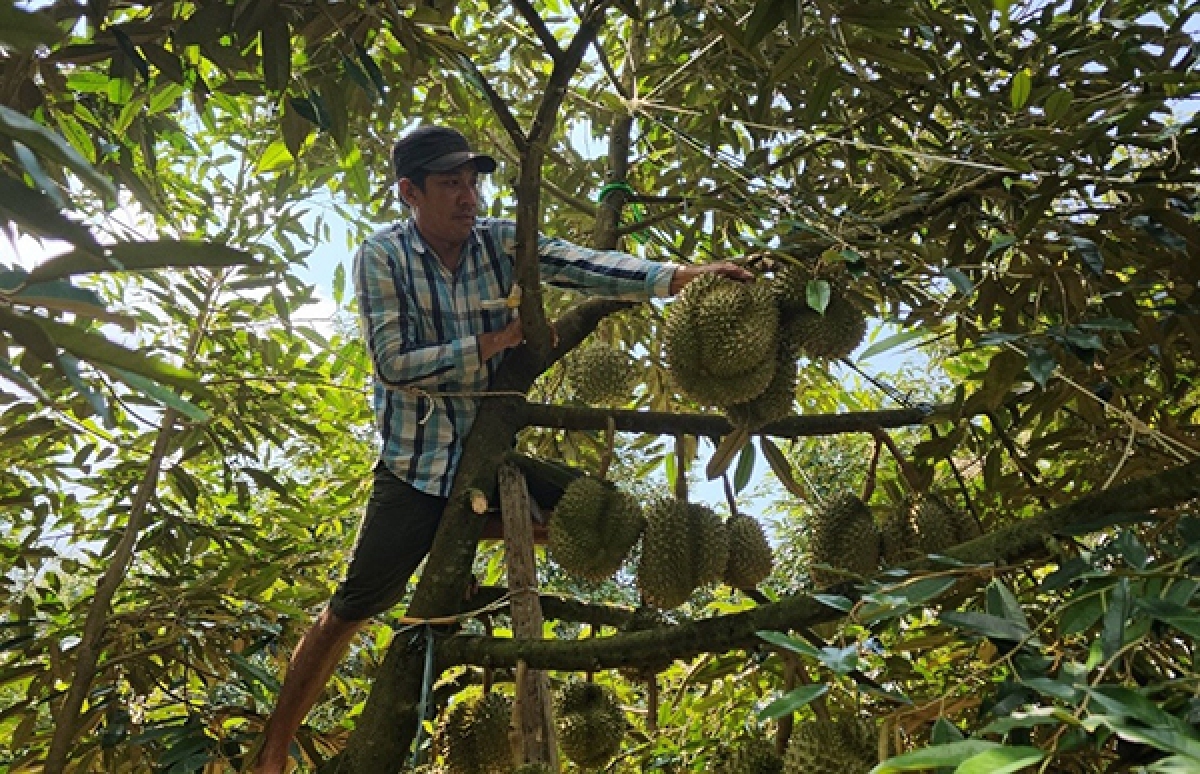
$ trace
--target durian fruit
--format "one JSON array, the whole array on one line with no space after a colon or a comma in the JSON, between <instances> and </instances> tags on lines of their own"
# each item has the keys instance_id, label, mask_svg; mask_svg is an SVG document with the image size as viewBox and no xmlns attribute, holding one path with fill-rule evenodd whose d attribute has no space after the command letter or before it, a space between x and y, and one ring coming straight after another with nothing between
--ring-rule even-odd
<instances>
[{"instance_id":1,"label":"durian fruit","mask_svg":"<svg viewBox=\"0 0 1200 774\"><path fill-rule=\"evenodd\" d=\"M821 265L815 269L800 264L790 264L777 272L772 282L772 289L781 314L780 333L784 348L793 358L803 354L815 359L835 359L849 355L862 341L866 332L866 318L850 299L848 288L849 277L844 264ZM830 285L830 297L824 312L818 312L807 303L807 287L810 280L824 280Z\"/></svg>"},{"instance_id":2,"label":"durian fruit","mask_svg":"<svg viewBox=\"0 0 1200 774\"><path fill-rule=\"evenodd\" d=\"M783 760L776 754L774 743L761 734L743 736L720 751L711 770L715 774L781 774L783 767Z\"/></svg>"},{"instance_id":3,"label":"durian fruit","mask_svg":"<svg viewBox=\"0 0 1200 774\"><path fill-rule=\"evenodd\" d=\"M569 574L588 580L601 581L614 575L626 558L642 532L646 522L641 507L633 497L596 478L584 476L569 484L552 513L548 527L548 545L550 556Z\"/></svg>"},{"instance_id":4,"label":"durian fruit","mask_svg":"<svg viewBox=\"0 0 1200 774\"><path fill-rule=\"evenodd\" d=\"M859 718L845 718L827 721L815 720L800 725L793 730L784 764L784 774L867 774L878 763L878 731L873 721Z\"/></svg>"},{"instance_id":5,"label":"durian fruit","mask_svg":"<svg viewBox=\"0 0 1200 774\"><path fill-rule=\"evenodd\" d=\"M671 609L684 603L696 587L692 584L690 565L689 517L686 503L670 498L663 498L654 502L647 510L646 523L637 575L638 586L646 602L664 609Z\"/></svg>"},{"instance_id":6,"label":"durian fruit","mask_svg":"<svg viewBox=\"0 0 1200 774\"><path fill-rule=\"evenodd\" d=\"M968 514L950 507L937 497L926 496L918 499L912 506L912 520L915 525L921 551L925 553L937 553L979 536L980 532L976 523Z\"/></svg>"},{"instance_id":7,"label":"durian fruit","mask_svg":"<svg viewBox=\"0 0 1200 774\"><path fill-rule=\"evenodd\" d=\"M508 737L512 712L512 700L495 692L481 697L457 701L447 711L439 728L436 744L442 755L446 774L508 774L513 768L512 754Z\"/></svg>"},{"instance_id":8,"label":"durian fruit","mask_svg":"<svg viewBox=\"0 0 1200 774\"><path fill-rule=\"evenodd\" d=\"M664 609L677 607L687 601L695 589L720 580L724 573L728 558L729 540L727 531L718 514L705 506L678 501L673 498L661 498L648 509L646 526L637 574L638 585L646 602Z\"/></svg>"},{"instance_id":9,"label":"durian fruit","mask_svg":"<svg viewBox=\"0 0 1200 774\"><path fill-rule=\"evenodd\" d=\"M898 564L917 557L920 553L917 533L912 521L911 505L905 504L888 514L880 524L881 542L881 556L884 564L889 566Z\"/></svg>"},{"instance_id":10,"label":"durian fruit","mask_svg":"<svg viewBox=\"0 0 1200 774\"><path fill-rule=\"evenodd\" d=\"M771 547L761 526L753 517L743 514L736 514L725 523L729 541L728 559L725 569L723 579L726 584L737 589L752 589L769 576L773 568L773 553Z\"/></svg>"},{"instance_id":11,"label":"durian fruit","mask_svg":"<svg viewBox=\"0 0 1200 774\"><path fill-rule=\"evenodd\" d=\"M762 393L770 383L775 371L779 323L779 314L770 286L765 283L743 283L706 273L689 283L670 307L664 328L664 347L672 376L682 391L700 403L722 407L750 401Z\"/></svg>"},{"instance_id":12,"label":"durian fruit","mask_svg":"<svg viewBox=\"0 0 1200 774\"><path fill-rule=\"evenodd\" d=\"M844 493L832 498L821 508L814 512L810 520L810 575L817 585L824 586L847 580L853 576L873 576L878 568L880 557L880 532L866 504L854 494ZM815 565L826 565L846 573L821 570Z\"/></svg>"},{"instance_id":13,"label":"durian fruit","mask_svg":"<svg viewBox=\"0 0 1200 774\"><path fill-rule=\"evenodd\" d=\"M748 402L730 405L725 409L726 416L733 425L754 432L773 421L789 416L793 412L798 376L796 357L781 345L777 353L774 375L762 393Z\"/></svg>"},{"instance_id":14,"label":"durian fruit","mask_svg":"<svg viewBox=\"0 0 1200 774\"><path fill-rule=\"evenodd\" d=\"M619 752L626 725L624 716L611 690L595 683L578 681L567 684L556 698L556 719L559 746L564 756L583 769L597 769L606 765Z\"/></svg>"},{"instance_id":15,"label":"durian fruit","mask_svg":"<svg viewBox=\"0 0 1200 774\"><path fill-rule=\"evenodd\" d=\"M689 503L687 507L689 520L690 566L693 589L715 583L721 580L728 562L729 538L726 527L719 514L707 506Z\"/></svg>"},{"instance_id":16,"label":"durian fruit","mask_svg":"<svg viewBox=\"0 0 1200 774\"><path fill-rule=\"evenodd\" d=\"M785 321L782 334L789 349L815 359L836 359L847 356L857 348L865 336L867 328L866 318L855 305L838 293L833 293L823 314L809 308Z\"/></svg>"},{"instance_id":17,"label":"durian fruit","mask_svg":"<svg viewBox=\"0 0 1200 774\"><path fill-rule=\"evenodd\" d=\"M567 382L576 398L589 405L597 405L627 402L636 383L637 374L627 353L597 342L576 349L568 357L565 364Z\"/></svg>"}]
</instances>

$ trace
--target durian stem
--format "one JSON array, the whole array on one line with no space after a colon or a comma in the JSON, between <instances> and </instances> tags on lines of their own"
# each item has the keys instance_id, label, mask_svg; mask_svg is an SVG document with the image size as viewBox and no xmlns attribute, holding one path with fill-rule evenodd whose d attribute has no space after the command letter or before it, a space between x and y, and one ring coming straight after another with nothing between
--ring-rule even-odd
<instances>
[{"instance_id":1,"label":"durian stem","mask_svg":"<svg viewBox=\"0 0 1200 774\"><path fill-rule=\"evenodd\" d=\"M861 498L864 503L869 502L876 486L878 465L881 456L882 444L878 438L876 438L872 456L866 476L862 493Z\"/></svg>"},{"instance_id":2,"label":"durian stem","mask_svg":"<svg viewBox=\"0 0 1200 774\"><path fill-rule=\"evenodd\" d=\"M688 464L686 452L686 436L676 434L674 452L676 459L676 478L674 496L681 502L688 502L687 468Z\"/></svg>"},{"instance_id":3,"label":"durian stem","mask_svg":"<svg viewBox=\"0 0 1200 774\"><path fill-rule=\"evenodd\" d=\"M984 531L981 518L975 506L966 482L952 456L948 454L945 459L957 483L967 509L982 533ZM936 427L930 426L931 436L936 440L939 436Z\"/></svg>"},{"instance_id":4,"label":"durian stem","mask_svg":"<svg viewBox=\"0 0 1200 774\"><path fill-rule=\"evenodd\" d=\"M920 494L925 488L922 484L920 475L912 464L908 460L885 430L877 427L871 431L876 440L886 446L896 462L902 476L911 491L915 494Z\"/></svg>"},{"instance_id":5,"label":"durian stem","mask_svg":"<svg viewBox=\"0 0 1200 774\"><path fill-rule=\"evenodd\" d=\"M605 432L605 448L601 458L598 475L601 480L608 481L608 473L614 457L616 424L612 416L608 417L607 426Z\"/></svg>"},{"instance_id":6,"label":"durian stem","mask_svg":"<svg viewBox=\"0 0 1200 774\"><path fill-rule=\"evenodd\" d=\"M730 517L738 516L739 512L737 508L736 495L733 489L727 473L722 473L722 479L724 492L730 511Z\"/></svg>"}]
</instances>

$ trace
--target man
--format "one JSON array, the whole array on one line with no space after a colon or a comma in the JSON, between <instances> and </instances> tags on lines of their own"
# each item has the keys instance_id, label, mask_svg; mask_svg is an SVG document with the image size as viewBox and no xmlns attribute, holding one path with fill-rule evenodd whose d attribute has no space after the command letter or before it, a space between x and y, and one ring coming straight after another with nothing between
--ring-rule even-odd
<instances>
[{"instance_id":1,"label":"man","mask_svg":"<svg viewBox=\"0 0 1200 774\"><path fill-rule=\"evenodd\" d=\"M369 237L355 256L353 273L364 334L374 367L374 402L382 446L372 492L345 577L330 602L295 649L255 770L261 774L283 772L290 742L355 635L367 620L401 600L410 577L430 549L479 400L507 351L523 342L521 322L504 302L512 287L514 222L479 217L478 177L497 168L493 157L473 152L464 136L448 127L422 126L401 137L392 150L400 194L412 216ZM698 275L712 271L742 281L752 279L748 271L726 262L696 268L646 261L618 252L591 251L558 239L539 239L541 278L551 284L607 297L641 299L675 294Z\"/></svg>"}]
</instances>

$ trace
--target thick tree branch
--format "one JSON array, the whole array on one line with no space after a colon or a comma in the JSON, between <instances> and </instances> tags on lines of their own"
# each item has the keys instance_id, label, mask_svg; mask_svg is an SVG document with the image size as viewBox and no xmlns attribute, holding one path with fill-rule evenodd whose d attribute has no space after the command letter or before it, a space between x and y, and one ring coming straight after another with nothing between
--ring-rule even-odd
<instances>
[{"instance_id":1,"label":"thick tree branch","mask_svg":"<svg viewBox=\"0 0 1200 774\"><path fill-rule=\"evenodd\" d=\"M807 595L797 595L749 611L685 623L664 629L629 633L588 640L527 642L477 637L452 637L439 646L441 660L448 664L483 664L495 667L512 666L520 658L533 668L583 671L647 665L665 660L686 659L707 652L718 653L759 644L756 631L799 629L839 619L842 614ZM1005 563L1044 551L1044 539L1050 535L1075 533L1114 514L1172 507L1200 497L1200 460L1103 491L1089 494L1066 506L1051 510L946 551L947 555L970 564ZM835 589L853 600L859 594L848 582ZM933 567L925 559L904 565L914 570Z\"/></svg>"},{"instance_id":2,"label":"thick tree branch","mask_svg":"<svg viewBox=\"0 0 1200 774\"><path fill-rule=\"evenodd\" d=\"M589 431L606 430L610 417L619 431L666 435L685 434L715 438L729 434L733 428L725 417L715 414L679 414L668 412L590 408L546 404L528 403L522 408L522 421L529 426ZM764 426L757 434L789 438L842 434L854 432L870 432L878 428L892 428L923 424L930 413L921 409L891 409L878 411L787 417Z\"/></svg>"},{"instance_id":3,"label":"thick tree branch","mask_svg":"<svg viewBox=\"0 0 1200 774\"><path fill-rule=\"evenodd\" d=\"M528 0L513 0L514 6L533 30L541 42L547 54L557 67L565 55L561 47L541 16Z\"/></svg>"},{"instance_id":4,"label":"thick tree branch","mask_svg":"<svg viewBox=\"0 0 1200 774\"><path fill-rule=\"evenodd\" d=\"M465 70L469 79L476 83L483 92L498 120L507 133L514 147L520 154L524 154L528 147L528 140L504 98L497 93L488 79L468 56L460 53L456 58L461 68Z\"/></svg>"},{"instance_id":5,"label":"thick tree branch","mask_svg":"<svg viewBox=\"0 0 1200 774\"><path fill-rule=\"evenodd\" d=\"M538 247L538 236L541 222L540 183L545 152L555 125L557 116L571 79L577 71L583 56L603 20L603 4L583 19L567 50L557 59L544 91L528 134L528 146L522 154L521 169L515 191L517 197L515 247L515 280L523 291L520 313L528 346L541 356L551 349L552 334L546 324L540 282Z\"/></svg>"}]
</instances>

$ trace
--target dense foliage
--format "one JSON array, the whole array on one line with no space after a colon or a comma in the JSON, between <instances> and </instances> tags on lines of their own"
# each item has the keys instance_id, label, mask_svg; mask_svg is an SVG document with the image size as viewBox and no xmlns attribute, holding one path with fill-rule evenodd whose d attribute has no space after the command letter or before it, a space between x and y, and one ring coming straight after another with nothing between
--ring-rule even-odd
<instances>
[{"instance_id":1,"label":"dense foliage","mask_svg":"<svg viewBox=\"0 0 1200 774\"><path fill-rule=\"evenodd\" d=\"M817 596L823 619L719 651L660 664L655 692L640 673L602 671L634 725L616 767L701 771L743 730L788 734L793 722L855 714L879 724L892 770L1035 771L1188 771L1200 766L1200 707L1195 652L1200 525L1185 485L1146 486L1124 504L1099 499L1093 512L1051 511L1128 482L1189 471L1197 456L1200 130L1195 13L1174 2L754 2L486 3L60 2L33 11L0 1L0 215L15 235L39 237L64 254L36 266L0 265L0 504L3 595L0 604L0 770L221 772L241 765L253 747L292 645L336 581L361 506L373 456L367 364L346 297L345 261L333 275L334 318L310 319L315 290L300 278L335 213L356 238L398 215L386 157L391 138L420 119L452 122L502 160L487 189L490 212L510 216L538 126L539 228L580 242L608 243L604 213L616 207L625 249L691 263L734 257L763 272L790 263L845 267L857 302L881 325L853 362L803 362L795 408L806 415L902 406L929 409L925 423L885 438L856 434L784 444L761 435L733 462L729 491L739 496L770 462L752 501L775 516L778 568L759 596L709 589L670 617L670 625L757 610L814 592L805 563L807 514L845 489L864 494L880 517L914 494L936 494L1012 541L914 563ZM710 439L528 428L518 441L525 450L608 473L637 492L655 475L679 493ZM354 742L372 677L396 632L385 620L368 628L298 739L305 767ZM640 383L620 408L697 411L672 385L660 348L661 307L649 305L605 319L598 335L636 360ZM612 606L637 601L630 577L585 588L545 564L545 587ZM579 405L556 365L531 390L531 400ZM503 577L503 553L485 544L475 561L486 583ZM439 698L480 677L466 658L447 673ZM884 354L909 346L920 367L890 374ZM554 629L563 642L613 629L565 622ZM557 317L575 300L547 291L547 313ZM568 65L580 29L588 45L577 70ZM538 106L561 92L562 107L545 117Z\"/></svg>"}]
</instances>

